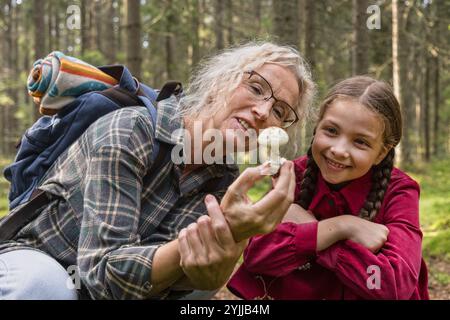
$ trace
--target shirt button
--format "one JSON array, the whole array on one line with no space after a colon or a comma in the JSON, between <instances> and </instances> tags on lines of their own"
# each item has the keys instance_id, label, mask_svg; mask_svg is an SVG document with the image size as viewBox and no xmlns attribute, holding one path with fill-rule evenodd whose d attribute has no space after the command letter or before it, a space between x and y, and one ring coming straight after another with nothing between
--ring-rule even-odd
<instances>
[{"instance_id":1,"label":"shirt button","mask_svg":"<svg viewBox=\"0 0 450 320\"><path fill-rule=\"evenodd\" d=\"M311 268L311 264L308 262L309 263L305 263L304 265L298 267L298 270L303 271L307 270Z\"/></svg>"},{"instance_id":2,"label":"shirt button","mask_svg":"<svg viewBox=\"0 0 450 320\"><path fill-rule=\"evenodd\" d=\"M335 205L334 201L332 200L334 199L328 199L328 204L332 207L336 206Z\"/></svg>"},{"instance_id":3,"label":"shirt button","mask_svg":"<svg viewBox=\"0 0 450 320\"><path fill-rule=\"evenodd\" d=\"M149 291L151 290L153 286L147 281L143 286L144 290Z\"/></svg>"}]
</instances>

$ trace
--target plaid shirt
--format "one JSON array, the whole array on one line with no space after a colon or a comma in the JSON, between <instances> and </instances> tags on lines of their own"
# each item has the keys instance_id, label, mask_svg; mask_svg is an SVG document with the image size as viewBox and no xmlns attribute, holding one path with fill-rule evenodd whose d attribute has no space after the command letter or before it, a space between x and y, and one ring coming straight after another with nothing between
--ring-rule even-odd
<instances>
[{"instance_id":1,"label":"plaid shirt","mask_svg":"<svg viewBox=\"0 0 450 320\"><path fill-rule=\"evenodd\" d=\"M176 112L177 100L173 97L159 103L155 131L147 110L142 107L124 108L106 115L97 121L69 148L59 158L48 172L39 188L53 195L53 200L43 208L39 216L20 231L14 240L0 244L0 253L25 247L41 250L50 255L65 267L76 265L83 285L94 299L144 299L148 297L151 286L152 257L159 246L176 238L180 230L207 213L203 200L208 191L202 189L210 178L227 176L234 180L239 173L236 165L210 165L194 171L188 176L181 178L182 166L176 166L170 160L158 170L151 171L154 139L171 144L181 142L171 140L172 132L182 126L181 120L170 120ZM227 190L225 185L222 190L212 192L219 200ZM170 290L165 294L170 298Z\"/></svg>"}]
</instances>

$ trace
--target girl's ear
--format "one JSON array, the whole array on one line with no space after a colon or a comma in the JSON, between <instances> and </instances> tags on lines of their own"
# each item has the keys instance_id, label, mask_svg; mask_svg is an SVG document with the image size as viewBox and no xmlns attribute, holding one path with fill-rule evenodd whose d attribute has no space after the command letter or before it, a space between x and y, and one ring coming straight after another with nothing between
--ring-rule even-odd
<instances>
[{"instance_id":1,"label":"girl's ear","mask_svg":"<svg viewBox=\"0 0 450 320\"><path fill-rule=\"evenodd\" d=\"M392 146L384 145L383 145L381 150L380 151L380 152L376 159L374 164L377 165L385 158L388 153L392 148Z\"/></svg>"}]
</instances>

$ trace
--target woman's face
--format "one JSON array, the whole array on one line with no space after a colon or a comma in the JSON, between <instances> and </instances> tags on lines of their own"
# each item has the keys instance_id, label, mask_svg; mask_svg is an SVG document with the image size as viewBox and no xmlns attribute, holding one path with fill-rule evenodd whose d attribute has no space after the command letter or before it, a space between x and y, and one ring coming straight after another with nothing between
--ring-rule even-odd
<instances>
[{"instance_id":1,"label":"woman's face","mask_svg":"<svg viewBox=\"0 0 450 320\"><path fill-rule=\"evenodd\" d=\"M275 100L271 99L264 101L256 101L250 87L244 81L248 75L244 73L244 79L231 96L226 107L216 113L212 119L212 127L221 131L222 135L225 139L224 144L244 145L248 151L248 145L249 129L253 129L257 134L262 129L274 125L270 113ZM285 68L275 64L266 64L261 67L254 70L265 79L273 90L273 96L278 100L284 101L291 106L296 106L299 98L299 90L297 81L295 76L292 72Z\"/></svg>"},{"instance_id":2,"label":"woman's face","mask_svg":"<svg viewBox=\"0 0 450 320\"><path fill-rule=\"evenodd\" d=\"M381 162L389 150L383 146L383 134L384 128L383 123L378 115L354 99L348 99L342 98L334 101L327 108L322 119L318 124L312 147L312 154L315 161L318 166L325 181L335 184L352 180L360 177L366 174L372 166Z\"/></svg>"}]
</instances>

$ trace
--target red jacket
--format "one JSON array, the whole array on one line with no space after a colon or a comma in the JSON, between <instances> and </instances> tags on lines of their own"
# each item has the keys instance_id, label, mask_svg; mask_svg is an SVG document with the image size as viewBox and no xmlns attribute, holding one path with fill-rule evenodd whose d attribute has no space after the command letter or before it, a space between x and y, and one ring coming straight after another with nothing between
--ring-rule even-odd
<instances>
[{"instance_id":1,"label":"red jacket","mask_svg":"<svg viewBox=\"0 0 450 320\"><path fill-rule=\"evenodd\" d=\"M267 235L253 237L244 253L244 262L228 283L228 288L239 297L246 299L264 298L266 292L269 298L283 299L428 299L427 278L427 269L421 255L421 246L422 234L419 223L419 185L399 169L394 168L381 208L374 221L386 225L390 231L386 243L376 255L364 247L349 240L338 242L323 251L316 252L318 222L298 224L288 222L280 224L275 231ZM335 216L345 214L357 215L364 203L371 186L371 171L365 175L353 181L338 191L332 191L319 173L315 195L309 208L319 221ZM297 180L296 199L299 193L299 186L306 164L306 157L302 157L294 161Z\"/></svg>"}]
</instances>

